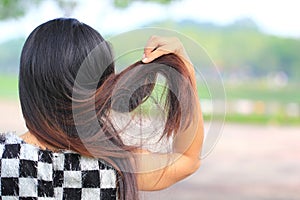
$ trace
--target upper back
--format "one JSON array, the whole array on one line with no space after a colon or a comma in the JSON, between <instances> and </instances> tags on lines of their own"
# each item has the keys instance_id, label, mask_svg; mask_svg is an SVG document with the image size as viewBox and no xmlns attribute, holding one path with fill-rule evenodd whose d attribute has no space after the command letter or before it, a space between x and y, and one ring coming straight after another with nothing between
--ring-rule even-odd
<instances>
[{"instance_id":1,"label":"upper back","mask_svg":"<svg viewBox=\"0 0 300 200\"><path fill-rule=\"evenodd\" d=\"M103 199L108 200L113 199L117 199L117 174L115 169L105 162L98 159L85 157L70 151L64 151L58 153L41 149L37 147L26 143L20 138L12 134L0 135L0 197L20 197L17 199L54 199L79 200L83 199L98 200Z\"/></svg>"}]
</instances>

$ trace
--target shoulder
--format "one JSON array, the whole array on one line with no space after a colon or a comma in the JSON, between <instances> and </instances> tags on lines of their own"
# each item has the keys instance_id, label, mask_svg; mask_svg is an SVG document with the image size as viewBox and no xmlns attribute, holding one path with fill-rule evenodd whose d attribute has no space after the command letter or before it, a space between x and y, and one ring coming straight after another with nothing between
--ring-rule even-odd
<instances>
[{"instance_id":1,"label":"shoulder","mask_svg":"<svg viewBox=\"0 0 300 200\"><path fill-rule=\"evenodd\" d=\"M0 133L0 144L21 144L25 142L13 132L8 132L6 133Z\"/></svg>"},{"instance_id":2,"label":"shoulder","mask_svg":"<svg viewBox=\"0 0 300 200\"><path fill-rule=\"evenodd\" d=\"M8 132L10 133L4 133L0 134L0 158L4 158L2 157L8 158L12 156L18 156L20 152L21 145L24 144L24 141L12 132Z\"/></svg>"},{"instance_id":3,"label":"shoulder","mask_svg":"<svg viewBox=\"0 0 300 200\"><path fill-rule=\"evenodd\" d=\"M0 159L13 159L20 160L20 159L36 161L38 160L38 151L39 151L38 147L33 146L25 143L22 139L13 133L9 132L10 133L0 134Z\"/></svg>"}]
</instances>

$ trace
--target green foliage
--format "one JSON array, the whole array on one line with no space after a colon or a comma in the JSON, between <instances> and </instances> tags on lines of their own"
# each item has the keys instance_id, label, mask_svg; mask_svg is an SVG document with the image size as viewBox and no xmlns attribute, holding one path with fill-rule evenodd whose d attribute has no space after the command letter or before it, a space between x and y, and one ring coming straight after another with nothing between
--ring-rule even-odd
<instances>
[{"instance_id":1,"label":"green foliage","mask_svg":"<svg viewBox=\"0 0 300 200\"><path fill-rule=\"evenodd\" d=\"M127 5L129 5L131 1L129 0L114 0L114 3L115 7L120 8L124 8L129 6Z\"/></svg>"},{"instance_id":2,"label":"green foliage","mask_svg":"<svg viewBox=\"0 0 300 200\"><path fill-rule=\"evenodd\" d=\"M271 102L278 102L284 104L291 102L294 102L300 104L300 93L298 92L299 88L299 83L290 83L284 86L278 87L271 84L265 81L245 81L239 84L233 83L225 83L224 88L225 86L227 96L227 100L244 99L256 101Z\"/></svg>"},{"instance_id":3,"label":"green foliage","mask_svg":"<svg viewBox=\"0 0 300 200\"><path fill-rule=\"evenodd\" d=\"M24 15L27 10L34 4L35 5L39 4L42 1L40 0L0 0L0 20L6 19L9 18L16 18Z\"/></svg>"},{"instance_id":4,"label":"green foliage","mask_svg":"<svg viewBox=\"0 0 300 200\"><path fill-rule=\"evenodd\" d=\"M2 20L12 18L16 18L21 17L26 14L27 11L33 6L38 6L44 0L0 0L0 20ZM70 15L70 14L76 6L77 4L77 0L53 0L65 13L65 15Z\"/></svg>"},{"instance_id":5,"label":"green foliage","mask_svg":"<svg viewBox=\"0 0 300 200\"><path fill-rule=\"evenodd\" d=\"M12 18L17 18L22 16L26 14L26 12L30 7L39 5L43 0L0 0L0 20ZM175 0L114 0L113 5L118 8L124 8L128 7L131 3L135 1L146 2L153 2L161 4L170 4L170 3ZM53 0L65 13L67 16L71 14L74 9L77 5L77 0Z\"/></svg>"},{"instance_id":6,"label":"green foliage","mask_svg":"<svg viewBox=\"0 0 300 200\"><path fill-rule=\"evenodd\" d=\"M169 4L174 1L176 0L114 0L114 6L118 8L124 8L128 7L131 3L136 2L153 2L161 4Z\"/></svg>"},{"instance_id":7,"label":"green foliage","mask_svg":"<svg viewBox=\"0 0 300 200\"><path fill-rule=\"evenodd\" d=\"M247 19L240 20L233 24L228 26L218 26L211 24L202 24L191 21L183 21L179 23L166 22L151 24L153 26L173 29L182 33L192 38L208 52L212 59L222 71L224 76L235 74L239 72L252 76L259 77L265 76L272 72L284 72L291 78L300 81L300 56L298 55L300 51L300 40L293 38L284 38L265 34L259 31L255 24ZM205 66L206 64L200 61L197 65L200 66Z\"/></svg>"},{"instance_id":8,"label":"green foliage","mask_svg":"<svg viewBox=\"0 0 300 200\"><path fill-rule=\"evenodd\" d=\"M169 28L176 30L192 38L207 51L210 56L220 69L225 79L229 78L235 74L246 74L252 77L265 77L272 73L280 72L284 72L291 80L300 81L300 56L297 55L300 50L300 40L296 39L278 37L261 33L254 24L247 22L243 29L241 22L228 26L221 27L210 24L200 24L190 21L186 21L179 23L169 21L152 24L148 25L151 26ZM0 44L0 72L17 71L20 52L24 39L20 39L10 41ZM125 58L121 58L122 63L119 64L126 66L141 56L142 52L137 52L134 54L130 54ZM202 68L207 65L207 60L199 58L195 65ZM115 47L115 52L126 52L125 48L129 48L127 44L119 47ZM146 42L133 37L130 41L136 41L142 45ZM197 52L190 51L196 56Z\"/></svg>"},{"instance_id":9,"label":"green foliage","mask_svg":"<svg viewBox=\"0 0 300 200\"><path fill-rule=\"evenodd\" d=\"M225 79L235 74L247 74L252 77L265 77L274 72L283 72L292 80L300 81L300 56L297 55L300 51L300 40L296 39L278 37L261 33L254 24L247 22L243 29L241 22L228 26L221 27L210 24L200 24L190 21L186 21L179 23L169 21L165 22L152 24L148 25L151 26L169 28L176 30L192 38L205 49L220 69ZM10 41L0 44L0 72L17 71L20 52L24 39L20 39ZM136 52L136 54L128 55L125 59L121 58L122 64L128 64L140 57L142 52ZM194 64L202 68L207 65L207 60L200 58ZM123 48L129 47L126 45L120 46L115 48L116 56L120 52L127 52ZM146 42L133 37L131 41L135 41L143 44ZM196 56L198 52L190 52Z\"/></svg>"},{"instance_id":10,"label":"green foliage","mask_svg":"<svg viewBox=\"0 0 300 200\"><path fill-rule=\"evenodd\" d=\"M300 118L296 117L290 117L277 115L273 116L259 115L255 114L247 115L243 115L227 113L225 118L225 122L232 122L242 124L260 124L267 125L265 124L274 125L295 125L299 126L300 122ZM210 120L210 116L204 115L204 120ZM220 117L220 119L217 118L216 120L222 120L224 119Z\"/></svg>"}]
</instances>

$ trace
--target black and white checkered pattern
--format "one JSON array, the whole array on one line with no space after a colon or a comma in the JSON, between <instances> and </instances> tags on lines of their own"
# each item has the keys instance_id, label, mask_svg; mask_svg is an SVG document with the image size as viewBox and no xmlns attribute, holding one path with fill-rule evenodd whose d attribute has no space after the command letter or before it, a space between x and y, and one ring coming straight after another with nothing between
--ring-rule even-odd
<instances>
[{"instance_id":1,"label":"black and white checkered pattern","mask_svg":"<svg viewBox=\"0 0 300 200\"><path fill-rule=\"evenodd\" d=\"M0 199L5 200L19 199L20 200L51 200L56 199L63 200L104 200L117 199L117 175L116 170L109 165L102 161L97 159L85 157L73 152L68 152L56 153L49 151L40 149L32 145L26 143L18 137L12 134L0 135Z\"/></svg>"}]
</instances>

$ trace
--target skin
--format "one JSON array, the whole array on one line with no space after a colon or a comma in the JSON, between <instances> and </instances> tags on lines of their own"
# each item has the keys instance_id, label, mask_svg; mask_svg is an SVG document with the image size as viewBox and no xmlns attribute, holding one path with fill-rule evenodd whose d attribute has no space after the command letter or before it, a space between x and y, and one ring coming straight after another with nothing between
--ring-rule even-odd
<instances>
[{"instance_id":1,"label":"skin","mask_svg":"<svg viewBox=\"0 0 300 200\"><path fill-rule=\"evenodd\" d=\"M135 151L135 159L131 161L136 167L137 171L136 175L138 187L139 190L150 191L154 191L164 189L187 177L196 171L200 166L200 156L203 143L203 135L204 135L202 114L199 99L197 99L194 106L197 111L193 118L192 122L188 128L183 132L179 133L174 140L174 152L172 153L164 154L152 153L146 150L140 149ZM144 54L142 60L145 63L149 63L160 56L171 53L175 54L181 58L189 72L195 94L197 94L196 81L194 68L182 44L177 37L168 37L152 36L147 42L144 49ZM43 149L47 149L57 151L55 148L39 141L34 135L29 132L27 132L20 137L26 142L39 147Z\"/></svg>"}]
</instances>

